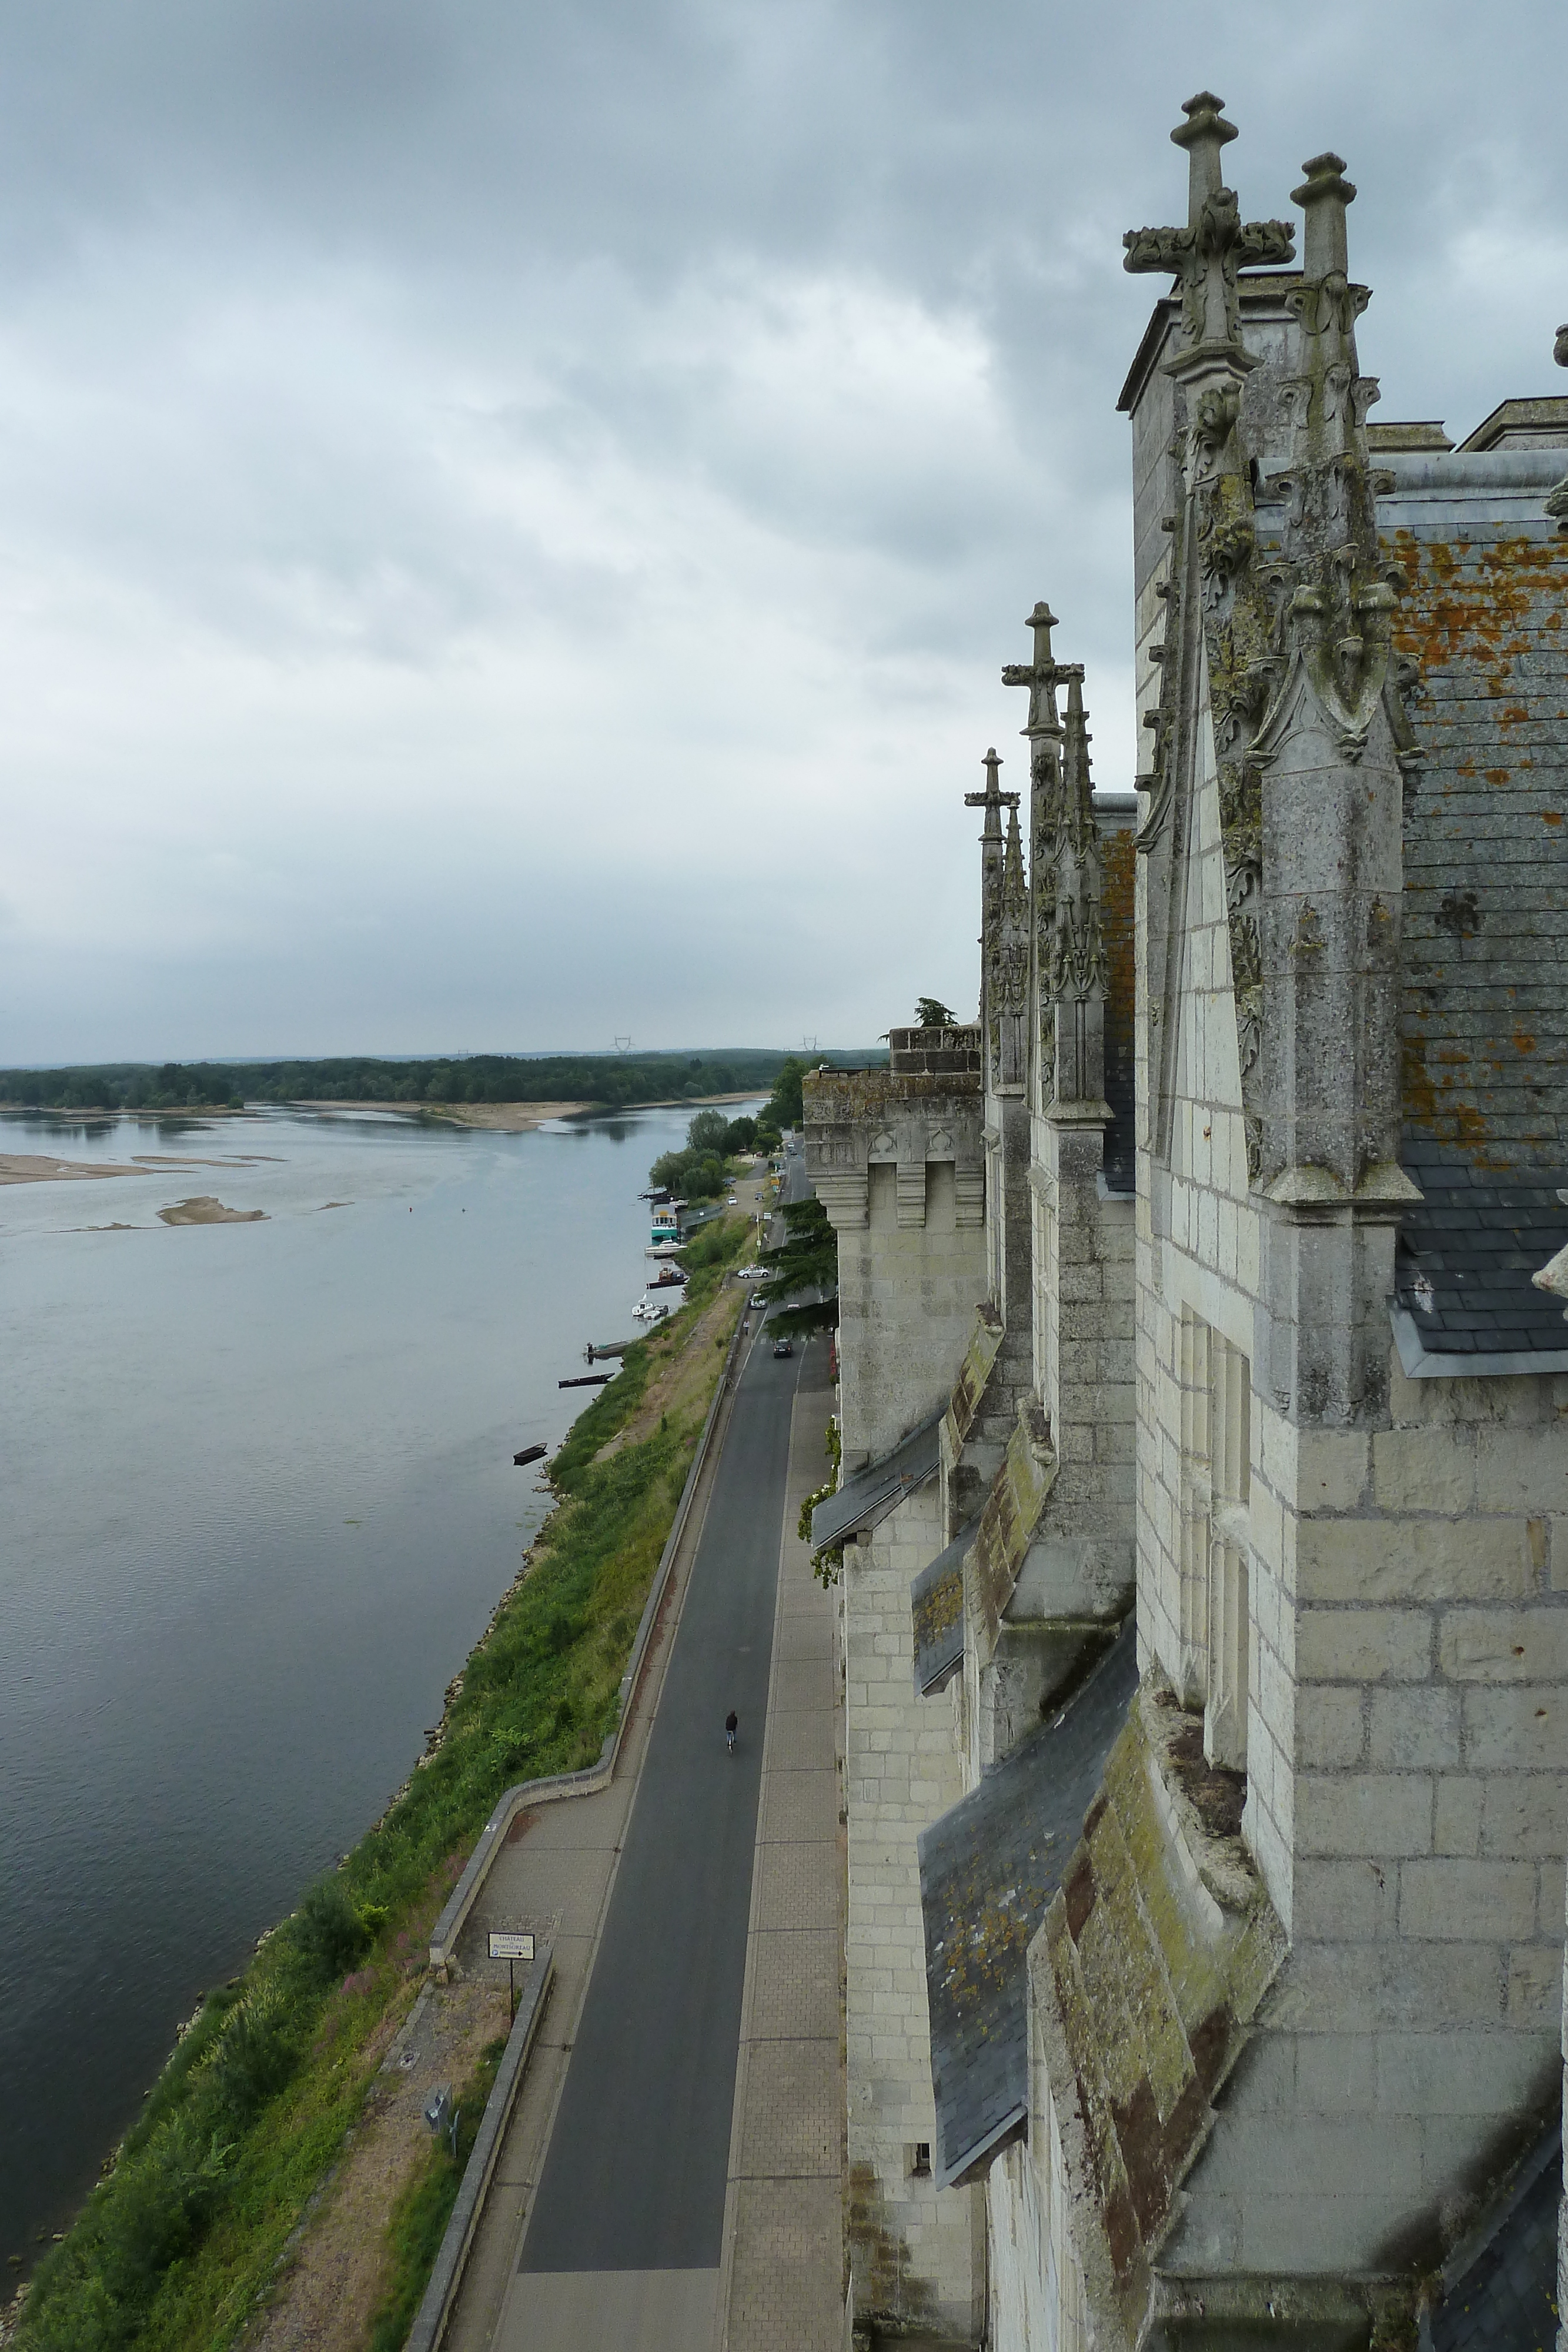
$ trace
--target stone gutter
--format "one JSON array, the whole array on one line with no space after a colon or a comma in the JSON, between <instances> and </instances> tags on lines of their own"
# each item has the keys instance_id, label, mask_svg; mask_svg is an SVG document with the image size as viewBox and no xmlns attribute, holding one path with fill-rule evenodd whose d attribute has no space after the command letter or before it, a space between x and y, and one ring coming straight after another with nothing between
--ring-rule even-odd
<instances>
[{"instance_id":1,"label":"stone gutter","mask_svg":"<svg viewBox=\"0 0 1568 2352\"><path fill-rule=\"evenodd\" d=\"M405 2343L405 2352L434 2352L455 2302L528 2057L542 2017L553 1974L553 1945L547 1940L540 1946L522 1991L517 2011L427 2288Z\"/></svg>"},{"instance_id":2,"label":"stone gutter","mask_svg":"<svg viewBox=\"0 0 1568 2352\"><path fill-rule=\"evenodd\" d=\"M616 1724L607 1736L596 1763L574 1772L553 1775L515 1784L500 1796L456 1885L430 1932L429 1964L439 1981L446 1982L461 1931L515 1818L521 1811L561 1799L593 1793L610 1785L632 1709L632 1703L645 1661L700 1477L706 1467L719 1412L731 1383L746 1319L743 1314L737 1322L637 1631L619 1691Z\"/></svg>"}]
</instances>

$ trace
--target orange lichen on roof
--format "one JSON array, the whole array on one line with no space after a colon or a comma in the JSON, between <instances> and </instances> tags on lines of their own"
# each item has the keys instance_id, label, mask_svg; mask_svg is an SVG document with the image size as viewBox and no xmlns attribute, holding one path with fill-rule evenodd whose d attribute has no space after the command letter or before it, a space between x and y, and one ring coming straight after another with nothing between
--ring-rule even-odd
<instances>
[{"instance_id":1,"label":"orange lichen on roof","mask_svg":"<svg viewBox=\"0 0 1568 2352\"><path fill-rule=\"evenodd\" d=\"M1489 545L1473 567L1462 561L1468 545L1418 538L1404 528L1394 533L1390 552L1405 577L1405 595L1396 620L1395 643L1399 653L1415 658L1423 668L1472 667L1485 676L1491 694L1501 697L1514 662L1530 648L1531 634L1525 625L1534 602L1549 581L1568 585L1568 551L1539 539L1515 537Z\"/></svg>"},{"instance_id":2,"label":"orange lichen on roof","mask_svg":"<svg viewBox=\"0 0 1568 2352\"><path fill-rule=\"evenodd\" d=\"M1436 1129L1437 1116L1437 1089L1426 1067L1424 1037L1408 1030L1402 1042L1402 1092L1406 1118L1429 1129Z\"/></svg>"},{"instance_id":3,"label":"orange lichen on roof","mask_svg":"<svg viewBox=\"0 0 1568 2352\"><path fill-rule=\"evenodd\" d=\"M1406 702L1423 757L1407 790L1405 810L1403 1087L1406 1130L1490 1171L1568 1161L1568 1053L1561 1009L1568 964L1568 874L1562 862L1564 769L1564 649L1561 614L1568 605L1568 539L1542 525L1521 531L1478 511L1472 536L1435 517L1436 530L1399 529L1382 542L1406 589L1395 619L1395 644L1405 663Z\"/></svg>"}]
</instances>

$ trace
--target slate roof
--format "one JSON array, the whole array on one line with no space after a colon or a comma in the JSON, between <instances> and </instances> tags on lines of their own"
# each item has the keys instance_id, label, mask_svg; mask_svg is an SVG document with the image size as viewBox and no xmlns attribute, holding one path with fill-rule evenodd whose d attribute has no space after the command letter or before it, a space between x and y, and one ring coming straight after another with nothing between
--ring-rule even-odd
<instances>
[{"instance_id":1,"label":"slate roof","mask_svg":"<svg viewBox=\"0 0 1568 2352\"><path fill-rule=\"evenodd\" d=\"M911 1588L915 1686L919 1694L926 1696L943 1688L962 1661L965 1647L963 1562L979 1524L977 1516L914 1580Z\"/></svg>"},{"instance_id":2,"label":"slate roof","mask_svg":"<svg viewBox=\"0 0 1568 2352\"><path fill-rule=\"evenodd\" d=\"M1029 2108L1026 1953L1081 1840L1084 1820L1138 1685L1135 1622L1130 1616L1104 1658L1054 1721L983 1777L978 1786L921 1834L918 1843L936 2129L932 2168L938 2188L957 2185L1026 2128Z\"/></svg>"},{"instance_id":3,"label":"slate roof","mask_svg":"<svg viewBox=\"0 0 1568 2352\"><path fill-rule=\"evenodd\" d=\"M858 1471L812 1511L812 1544L817 1549L841 1542L848 1535L875 1525L891 1514L906 1496L936 1475L939 1465L941 1410L903 1438L889 1454Z\"/></svg>"},{"instance_id":4,"label":"slate roof","mask_svg":"<svg viewBox=\"0 0 1568 2352\"><path fill-rule=\"evenodd\" d=\"M1521 2167L1500 2202L1443 2266L1443 2298L1420 2326L1420 2352L1554 2352L1557 2337L1557 2217L1562 2185L1561 2131L1555 2126Z\"/></svg>"},{"instance_id":5,"label":"slate roof","mask_svg":"<svg viewBox=\"0 0 1568 2352\"><path fill-rule=\"evenodd\" d=\"M1568 541L1543 510L1547 492L1568 469L1568 402L1531 403L1531 438L1556 436L1562 446L1503 446L1381 456L1377 515L1384 550L1406 575L1395 640L1406 669L1406 700L1424 759L1406 793L1404 826L1403 988L1405 1163L1427 1197L1403 1222L1393 1322L1407 1371L1547 1370L1568 1348L1561 1308L1529 1279L1568 1239Z\"/></svg>"},{"instance_id":6,"label":"slate roof","mask_svg":"<svg viewBox=\"0 0 1568 2352\"><path fill-rule=\"evenodd\" d=\"M1469 1360L1517 1356L1526 1360L1516 1370L1568 1370L1568 1325L1562 1300L1534 1286L1531 1278L1568 1241L1568 1168L1495 1172L1423 1135L1407 1138L1404 1163L1425 1194L1424 1202L1403 1216L1396 1265L1395 1331L1406 1375L1447 1370L1501 1370L1504 1366Z\"/></svg>"}]
</instances>

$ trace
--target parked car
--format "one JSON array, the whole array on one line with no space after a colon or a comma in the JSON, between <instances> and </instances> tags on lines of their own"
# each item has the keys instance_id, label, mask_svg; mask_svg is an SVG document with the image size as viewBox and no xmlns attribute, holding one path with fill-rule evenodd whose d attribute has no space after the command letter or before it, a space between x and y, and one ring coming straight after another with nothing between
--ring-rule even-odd
<instances>
[{"instance_id":1,"label":"parked car","mask_svg":"<svg viewBox=\"0 0 1568 2352\"><path fill-rule=\"evenodd\" d=\"M792 1342L789 1338L785 1337L775 1339L773 1347L773 1353L776 1358L788 1358L792 1356Z\"/></svg>"},{"instance_id":2,"label":"parked car","mask_svg":"<svg viewBox=\"0 0 1568 2352\"><path fill-rule=\"evenodd\" d=\"M765 1308L768 1303L765 1295L759 1291L752 1295L748 1301L749 1307L754 1310Z\"/></svg>"}]
</instances>

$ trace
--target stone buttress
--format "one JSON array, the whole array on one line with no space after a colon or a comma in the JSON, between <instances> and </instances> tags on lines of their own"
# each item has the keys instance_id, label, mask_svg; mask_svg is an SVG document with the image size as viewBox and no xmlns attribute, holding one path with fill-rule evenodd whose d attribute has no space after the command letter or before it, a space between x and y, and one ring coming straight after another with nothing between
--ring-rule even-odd
<instances>
[{"instance_id":1,"label":"stone buttress","mask_svg":"<svg viewBox=\"0 0 1568 2352\"><path fill-rule=\"evenodd\" d=\"M1368 297L1348 276L1343 165L1324 154L1304 167L1302 269L1282 222L1246 223L1219 168L1232 130L1207 93L1186 108L1191 208L1184 227L1131 234L1127 266L1176 275L1127 388L1134 431L1139 682L1153 741L1138 841L1137 1569L1139 1689L1030 1960L1033 2268L997 2342L1301 2337L1345 2345L1414 2336L1419 2306L1441 2296L1458 2216L1472 2216L1554 2118L1568 1727L1568 1562L1553 1550L1568 1400L1551 1358L1473 1362L1495 1385L1407 1373L1395 1339L1401 1226L1432 1235L1427 1150L1410 1156L1413 1108L1448 1135L1409 1083L1407 925L1431 919L1406 862L1438 752L1400 603L1418 560L1391 562L1364 422L1376 386L1360 374L1354 330ZM1491 646L1460 691L1469 705L1528 701ZM1538 1165L1547 1168L1563 1108L1536 1058ZM1551 908L1535 968L1556 956ZM1499 1301L1520 1274L1483 1276ZM1522 1142L1499 1127L1493 1160Z\"/></svg>"},{"instance_id":2,"label":"stone buttress","mask_svg":"<svg viewBox=\"0 0 1568 2352\"><path fill-rule=\"evenodd\" d=\"M888 1069L821 1073L804 1081L807 1170L839 1237L841 1488L817 1514L816 1540L842 1541L841 1629L846 1696L845 1811L848 1855L846 2008L851 2247L855 2311L862 2325L925 2327L959 2343L974 2340L983 2308L983 2240L974 2192L937 2189L928 2159L935 2131L919 1904L917 1835L962 1790L948 1702L923 1700L915 1687L911 1582L942 1548L937 1423L960 1366L987 1277L981 1033L973 1027L893 1031Z\"/></svg>"}]
</instances>

